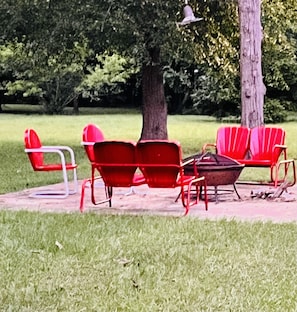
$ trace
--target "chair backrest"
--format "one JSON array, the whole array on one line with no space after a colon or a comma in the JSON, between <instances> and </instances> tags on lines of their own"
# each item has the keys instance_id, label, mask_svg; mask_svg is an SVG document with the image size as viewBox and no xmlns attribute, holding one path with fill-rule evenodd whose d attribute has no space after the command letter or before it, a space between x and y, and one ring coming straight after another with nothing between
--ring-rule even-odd
<instances>
[{"instance_id":1,"label":"chair backrest","mask_svg":"<svg viewBox=\"0 0 297 312\"><path fill-rule=\"evenodd\" d=\"M250 129L246 127L228 126L230 127L220 127L217 132L217 137L216 141L217 153L235 159L243 159L247 153L249 148Z\"/></svg>"},{"instance_id":2,"label":"chair backrest","mask_svg":"<svg viewBox=\"0 0 297 312\"><path fill-rule=\"evenodd\" d=\"M178 175L182 173L181 165L182 159L182 154L180 144L177 142L158 140L160 141L150 140L145 141L141 141L137 143L137 157L140 169L144 176L149 187L162 188L168 188L175 187Z\"/></svg>"},{"instance_id":3,"label":"chair backrest","mask_svg":"<svg viewBox=\"0 0 297 312\"><path fill-rule=\"evenodd\" d=\"M90 145L84 145L85 150L89 160L92 162L94 160L94 156L93 147L92 143L104 141L104 137L103 133L96 125L92 124L89 124L84 127L82 135L82 141L88 143L90 143Z\"/></svg>"},{"instance_id":4,"label":"chair backrest","mask_svg":"<svg viewBox=\"0 0 297 312\"><path fill-rule=\"evenodd\" d=\"M37 134L34 129L26 129L24 135L24 144L26 149L32 149L41 148L42 146L41 142L38 135ZM38 168L43 166L44 162L44 157L42 152L27 152L31 164L34 170L38 170Z\"/></svg>"},{"instance_id":5,"label":"chair backrest","mask_svg":"<svg viewBox=\"0 0 297 312\"><path fill-rule=\"evenodd\" d=\"M257 127L252 129L251 128L250 143L250 148L251 158L254 160L269 160L272 162L277 162L281 152L281 149L277 148L275 149L274 147L276 144L281 145L285 145L285 133L284 129L280 128L272 127Z\"/></svg>"},{"instance_id":6,"label":"chair backrest","mask_svg":"<svg viewBox=\"0 0 297 312\"><path fill-rule=\"evenodd\" d=\"M94 153L94 160L93 167L98 169L103 179L106 186L117 187L129 187L133 185L133 179L135 172L137 168L136 153L136 145L134 142L116 141L104 141L95 143L93 147Z\"/></svg>"}]
</instances>

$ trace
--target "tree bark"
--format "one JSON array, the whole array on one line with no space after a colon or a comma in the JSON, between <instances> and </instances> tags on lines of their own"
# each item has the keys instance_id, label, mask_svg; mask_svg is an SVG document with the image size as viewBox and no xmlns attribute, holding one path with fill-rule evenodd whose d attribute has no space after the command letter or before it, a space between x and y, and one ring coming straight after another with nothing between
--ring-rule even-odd
<instances>
[{"instance_id":1,"label":"tree bark","mask_svg":"<svg viewBox=\"0 0 297 312\"><path fill-rule=\"evenodd\" d=\"M75 96L74 100L73 98L73 114L78 115L79 115L79 107L78 100L78 96Z\"/></svg>"},{"instance_id":2,"label":"tree bark","mask_svg":"<svg viewBox=\"0 0 297 312\"><path fill-rule=\"evenodd\" d=\"M142 91L143 95L142 112L143 119L141 136L141 140L168 139L167 128L167 105L165 99L164 87L163 82L163 76L162 69L160 63L160 48L153 48L149 51L151 58L151 63L143 66L142 83Z\"/></svg>"},{"instance_id":3,"label":"tree bark","mask_svg":"<svg viewBox=\"0 0 297 312\"><path fill-rule=\"evenodd\" d=\"M261 0L238 0L239 2L240 39L240 67L241 89L241 125L246 126L251 128L264 125L264 112L263 114L264 97L266 90L263 80L262 71L262 58L261 47L262 37L261 14Z\"/></svg>"}]
</instances>

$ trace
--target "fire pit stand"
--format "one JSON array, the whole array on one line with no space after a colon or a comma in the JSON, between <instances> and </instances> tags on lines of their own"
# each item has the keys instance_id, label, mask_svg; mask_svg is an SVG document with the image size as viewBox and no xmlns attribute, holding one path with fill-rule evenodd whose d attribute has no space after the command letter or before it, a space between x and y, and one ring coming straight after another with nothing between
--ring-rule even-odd
<instances>
[{"instance_id":1,"label":"fire pit stand","mask_svg":"<svg viewBox=\"0 0 297 312\"><path fill-rule=\"evenodd\" d=\"M235 192L240 200L241 198L236 188L235 184L244 166L235 160L226 156L211 153L207 152L208 153L192 155L184 160L195 159L195 164L199 175L205 177L208 186L214 186L215 199L218 203L218 186L227 185L233 185ZM185 175L193 175L194 168L192 163L184 167L184 171Z\"/></svg>"}]
</instances>

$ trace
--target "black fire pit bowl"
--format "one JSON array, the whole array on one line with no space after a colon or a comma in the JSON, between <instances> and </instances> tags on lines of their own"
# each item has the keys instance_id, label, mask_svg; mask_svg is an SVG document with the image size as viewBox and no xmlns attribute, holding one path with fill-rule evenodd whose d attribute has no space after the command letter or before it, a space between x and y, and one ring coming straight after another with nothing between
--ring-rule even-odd
<instances>
[{"instance_id":1,"label":"black fire pit bowl","mask_svg":"<svg viewBox=\"0 0 297 312\"><path fill-rule=\"evenodd\" d=\"M222 185L229 185L233 184L236 193L239 199L240 197L235 187L235 183L239 177L244 166L235 160L226 156L225 156L208 152L204 154L199 154L193 155L183 160L185 161L194 158L197 169L198 174L205 177L208 186L212 186L216 187ZM184 166L184 175L193 175L194 171L193 164L189 164Z\"/></svg>"}]
</instances>

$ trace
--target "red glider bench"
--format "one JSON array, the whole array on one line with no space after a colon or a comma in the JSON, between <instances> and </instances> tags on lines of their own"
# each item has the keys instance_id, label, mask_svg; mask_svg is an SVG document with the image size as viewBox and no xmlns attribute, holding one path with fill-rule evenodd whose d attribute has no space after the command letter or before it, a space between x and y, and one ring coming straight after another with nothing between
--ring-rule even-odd
<instances>
[{"instance_id":1,"label":"red glider bench","mask_svg":"<svg viewBox=\"0 0 297 312\"><path fill-rule=\"evenodd\" d=\"M296 182L296 172L294 159L287 159L287 147L285 144L285 130L277 127L256 127L251 129L244 127L228 126L230 127L220 127L217 132L216 143L208 143L204 144L202 152L204 153L210 147L214 147L217 154L227 156L246 166L244 167L266 167L270 169L270 182L276 187L284 181L288 182L288 186L293 186ZM289 168L292 168L292 176L289 177ZM289 178L293 181L288 181Z\"/></svg>"},{"instance_id":2,"label":"red glider bench","mask_svg":"<svg viewBox=\"0 0 297 312\"><path fill-rule=\"evenodd\" d=\"M111 203L114 187L131 187L145 184L152 188L180 188L180 197L185 210L184 216L188 213L190 206L197 204L200 197L200 190L203 185L205 194L207 194L206 183L205 178L198 175L194 160L194 158L186 163L193 163L194 173L192 176L185 176L183 169L185 163L182 162L182 153L180 143L164 140L154 141L141 141L137 143L125 141L109 141L103 140L92 145L94 158L91 162L91 179L89 179L91 186L91 201L95 205L108 201L111 208ZM106 192L106 199L98 201L95 197L95 188L96 172L99 172L103 180ZM82 192L80 211L84 212L83 201L84 192ZM207 211L207 195L204 195L205 208ZM195 191L195 196L192 197L192 191Z\"/></svg>"}]
</instances>

